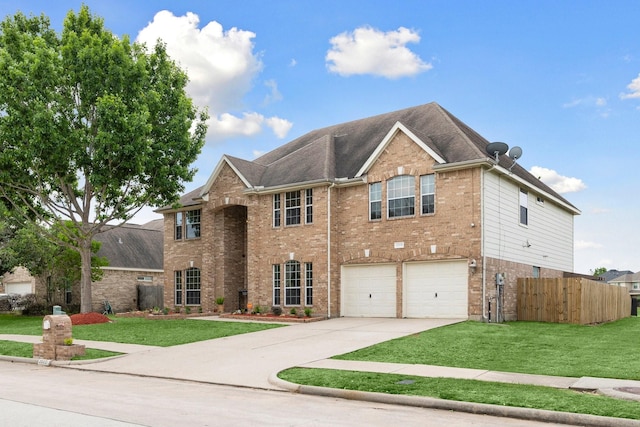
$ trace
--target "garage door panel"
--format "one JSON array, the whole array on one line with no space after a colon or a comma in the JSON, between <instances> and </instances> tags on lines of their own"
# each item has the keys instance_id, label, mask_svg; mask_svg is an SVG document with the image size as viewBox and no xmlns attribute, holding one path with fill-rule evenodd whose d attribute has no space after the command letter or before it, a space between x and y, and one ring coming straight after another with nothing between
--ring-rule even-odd
<instances>
[{"instance_id":1,"label":"garage door panel","mask_svg":"<svg viewBox=\"0 0 640 427\"><path fill-rule=\"evenodd\" d=\"M384 265L365 265L343 266L341 285L342 292L341 305L341 315L357 317L396 317L396 270L395 265L382 264Z\"/></svg>"},{"instance_id":2,"label":"garage door panel","mask_svg":"<svg viewBox=\"0 0 640 427\"><path fill-rule=\"evenodd\" d=\"M468 271L466 261L449 262L406 263L404 267L404 317L468 317Z\"/></svg>"}]
</instances>

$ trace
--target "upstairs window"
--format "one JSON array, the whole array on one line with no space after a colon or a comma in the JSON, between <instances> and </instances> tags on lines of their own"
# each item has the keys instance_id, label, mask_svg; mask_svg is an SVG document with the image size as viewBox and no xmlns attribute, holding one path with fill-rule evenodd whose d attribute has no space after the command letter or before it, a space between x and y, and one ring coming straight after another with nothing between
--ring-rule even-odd
<instances>
[{"instance_id":1,"label":"upstairs window","mask_svg":"<svg viewBox=\"0 0 640 427\"><path fill-rule=\"evenodd\" d=\"M285 192L285 225L297 225L301 224L301 206L300 191Z\"/></svg>"},{"instance_id":2,"label":"upstairs window","mask_svg":"<svg viewBox=\"0 0 640 427\"><path fill-rule=\"evenodd\" d=\"M199 238L201 229L200 230L201 224L201 210L200 209L196 210L186 211L186 238L189 239Z\"/></svg>"},{"instance_id":3,"label":"upstairs window","mask_svg":"<svg viewBox=\"0 0 640 427\"><path fill-rule=\"evenodd\" d=\"M387 182L388 217L391 218L409 216L413 216L415 213L415 180L413 176L405 175L395 177Z\"/></svg>"},{"instance_id":4,"label":"upstairs window","mask_svg":"<svg viewBox=\"0 0 640 427\"><path fill-rule=\"evenodd\" d=\"M280 194L274 194L273 197L273 226L276 227L280 227L281 223L281 201Z\"/></svg>"},{"instance_id":5,"label":"upstairs window","mask_svg":"<svg viewBox=\"0 0 640 427\"><path fill-rule=\"evenodd\" d=\"M175 239L178 240L199 238L201 233L201 209L182 212L175 212Z\"/></svg>"},{"instance_id":6,"label":"upstairs window","mask_svg":"<svg viewBox=\"0 0 640 427\"><path fill-rule=\"evenodd\" d=\"M311 189L306 189L305 192L305 224L309 224L313 223L313 190Z\"/></svg>"},{"instance_id":7,"label":"upstairs window","mask_svg":"<svg viewBox=\"0 0 640 427\"><path fill-rule=\"evenodd\" d=\"M528 193L525 189L520 189L519 196L519 204L520 208L519 213L519 220L521 225L528 225Z\"/></svg>"},{"instance_id":8,"label":"upstairs window","mask_svg":"<svg viewBox=\"0 0 640 427\"><path fill-rule=\"evenodd\" d=\"M428 175L424 175L420 177L421 183L421 214L431 214L435 213L435 174L430 174Z\"/></svg>"},{"instance_id":9,"label":"upstairs window","mask_svg":"<svg viewBox=\"0 0 640 427\"><path fill-rule=\"evenodd\" d=\"M182 240L183 232L183 212L176 212L175 215L175 240Z\"/></svg>"},{"instance_id":10,"label":"upstairs window","mask_svg":"<svg viewBox=\"0 0 640 427\"><path fill-rule=\"evenodd\" d=\"M369 184L369 220L377 220L381 219L381 213L382 189L382 185L380 182Z\"/></svg>"}]
</instances>

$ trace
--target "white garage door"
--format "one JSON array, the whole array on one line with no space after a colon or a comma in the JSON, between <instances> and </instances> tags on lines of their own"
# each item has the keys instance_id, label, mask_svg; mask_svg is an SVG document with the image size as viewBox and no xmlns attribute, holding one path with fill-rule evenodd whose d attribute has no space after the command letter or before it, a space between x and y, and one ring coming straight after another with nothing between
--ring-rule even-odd
<instances>
[{"instance_id":1,"label":"white garage door","mask_svg":"<svg viewBox=\"0 0 640 427\"><path fill-rule=\"evenodd\" d=\"M466 261L404 263L403 295L404 317L425 318L431 317L435 318L468 317L468 269Z\"/></svg>"},{"instance_id":2,"label":"white garage door","mask_svg":"<svg viewBox=\"0 0 640 427\"><path fill-rule=\"evenodd\" d=\"M24 283L13 283L9 284L9 283L5 284L5 293L10 294L19 294L24 295L33 293L31 283L26 282Z\"/></svg>"},{"instance_id":3,"label":"white garage door","mask_svg":"<svg viewBox=\"0 0 640 427\"><path fill-rule=\"evenodd\" d=\"M365 265L343 266L341 272L341 315L355 317L396 317L396 266L388 264L376 264L374 265Z\"/></svg>"}]
</instances>

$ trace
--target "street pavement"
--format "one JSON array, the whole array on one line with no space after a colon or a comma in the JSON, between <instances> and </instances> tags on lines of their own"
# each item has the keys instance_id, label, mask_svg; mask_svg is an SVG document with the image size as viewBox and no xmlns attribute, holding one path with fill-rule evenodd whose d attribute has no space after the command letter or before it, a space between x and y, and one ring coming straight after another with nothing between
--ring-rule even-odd
<instances>
[{"instance_id":1,"label":"street pavement","mask_svg":"<svg viewBox=\"0 0 640 427\"><path fill-rule=\"evenodd\" d=\"M613 420L619 425L640 425L637 421L614 419L597 420L604 417L594 417L545 411L527 410L431 399L338 391L295 385L279 380L276 375L279 371L292 367L324 368L393 373L433 377L446 377L538 385L596 391L616 397L640 401L640 381L587 378L571 378L497 372L481 370L431 366L331 360L332 356L352 351L382 342L458 322L463 319L392 319L370 318L335 318L326 321L291 324L285 327L165 348L82 341L74 341L89 347L126 353L128 355L90 363L51 362L52 364L85 371L95 371L179 380L271 390L281 390L364 399L381 399L388 402L415 405L444 405L443 409L462 410L562 423L578 421L585 425L608 425ZM218 321L218 317L208 317L193 321ZM10 339L5 335L0 335L0 339ZM16 341L22 336L10 336Z\"/></svg>"}]
</instances>

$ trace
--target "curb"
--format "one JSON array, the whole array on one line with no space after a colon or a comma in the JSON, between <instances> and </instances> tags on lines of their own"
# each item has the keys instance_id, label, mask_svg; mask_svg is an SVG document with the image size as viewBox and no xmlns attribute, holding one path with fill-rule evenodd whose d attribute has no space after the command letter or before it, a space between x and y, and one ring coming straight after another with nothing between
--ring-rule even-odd
<instances>
[{"instance_id":1,"label":"curb","mask_svg":"<svg viewBox=\"0 0 640 427\"><path fill-rule=\"evenodd\" d=\"M324 387L303 385L288 382L277 377L277 373L272 373L269 378L269 382L273 385L295 393L314 395L320 396L390 404L470 413L474 414L504 417L526 420L573 425L578 425L588 427L609 427L613 425L620 427L640 427L640 421L628 419L534 409L447 400L430 397L399 395L329 388Z\"/></svg>"}]
</instances>

